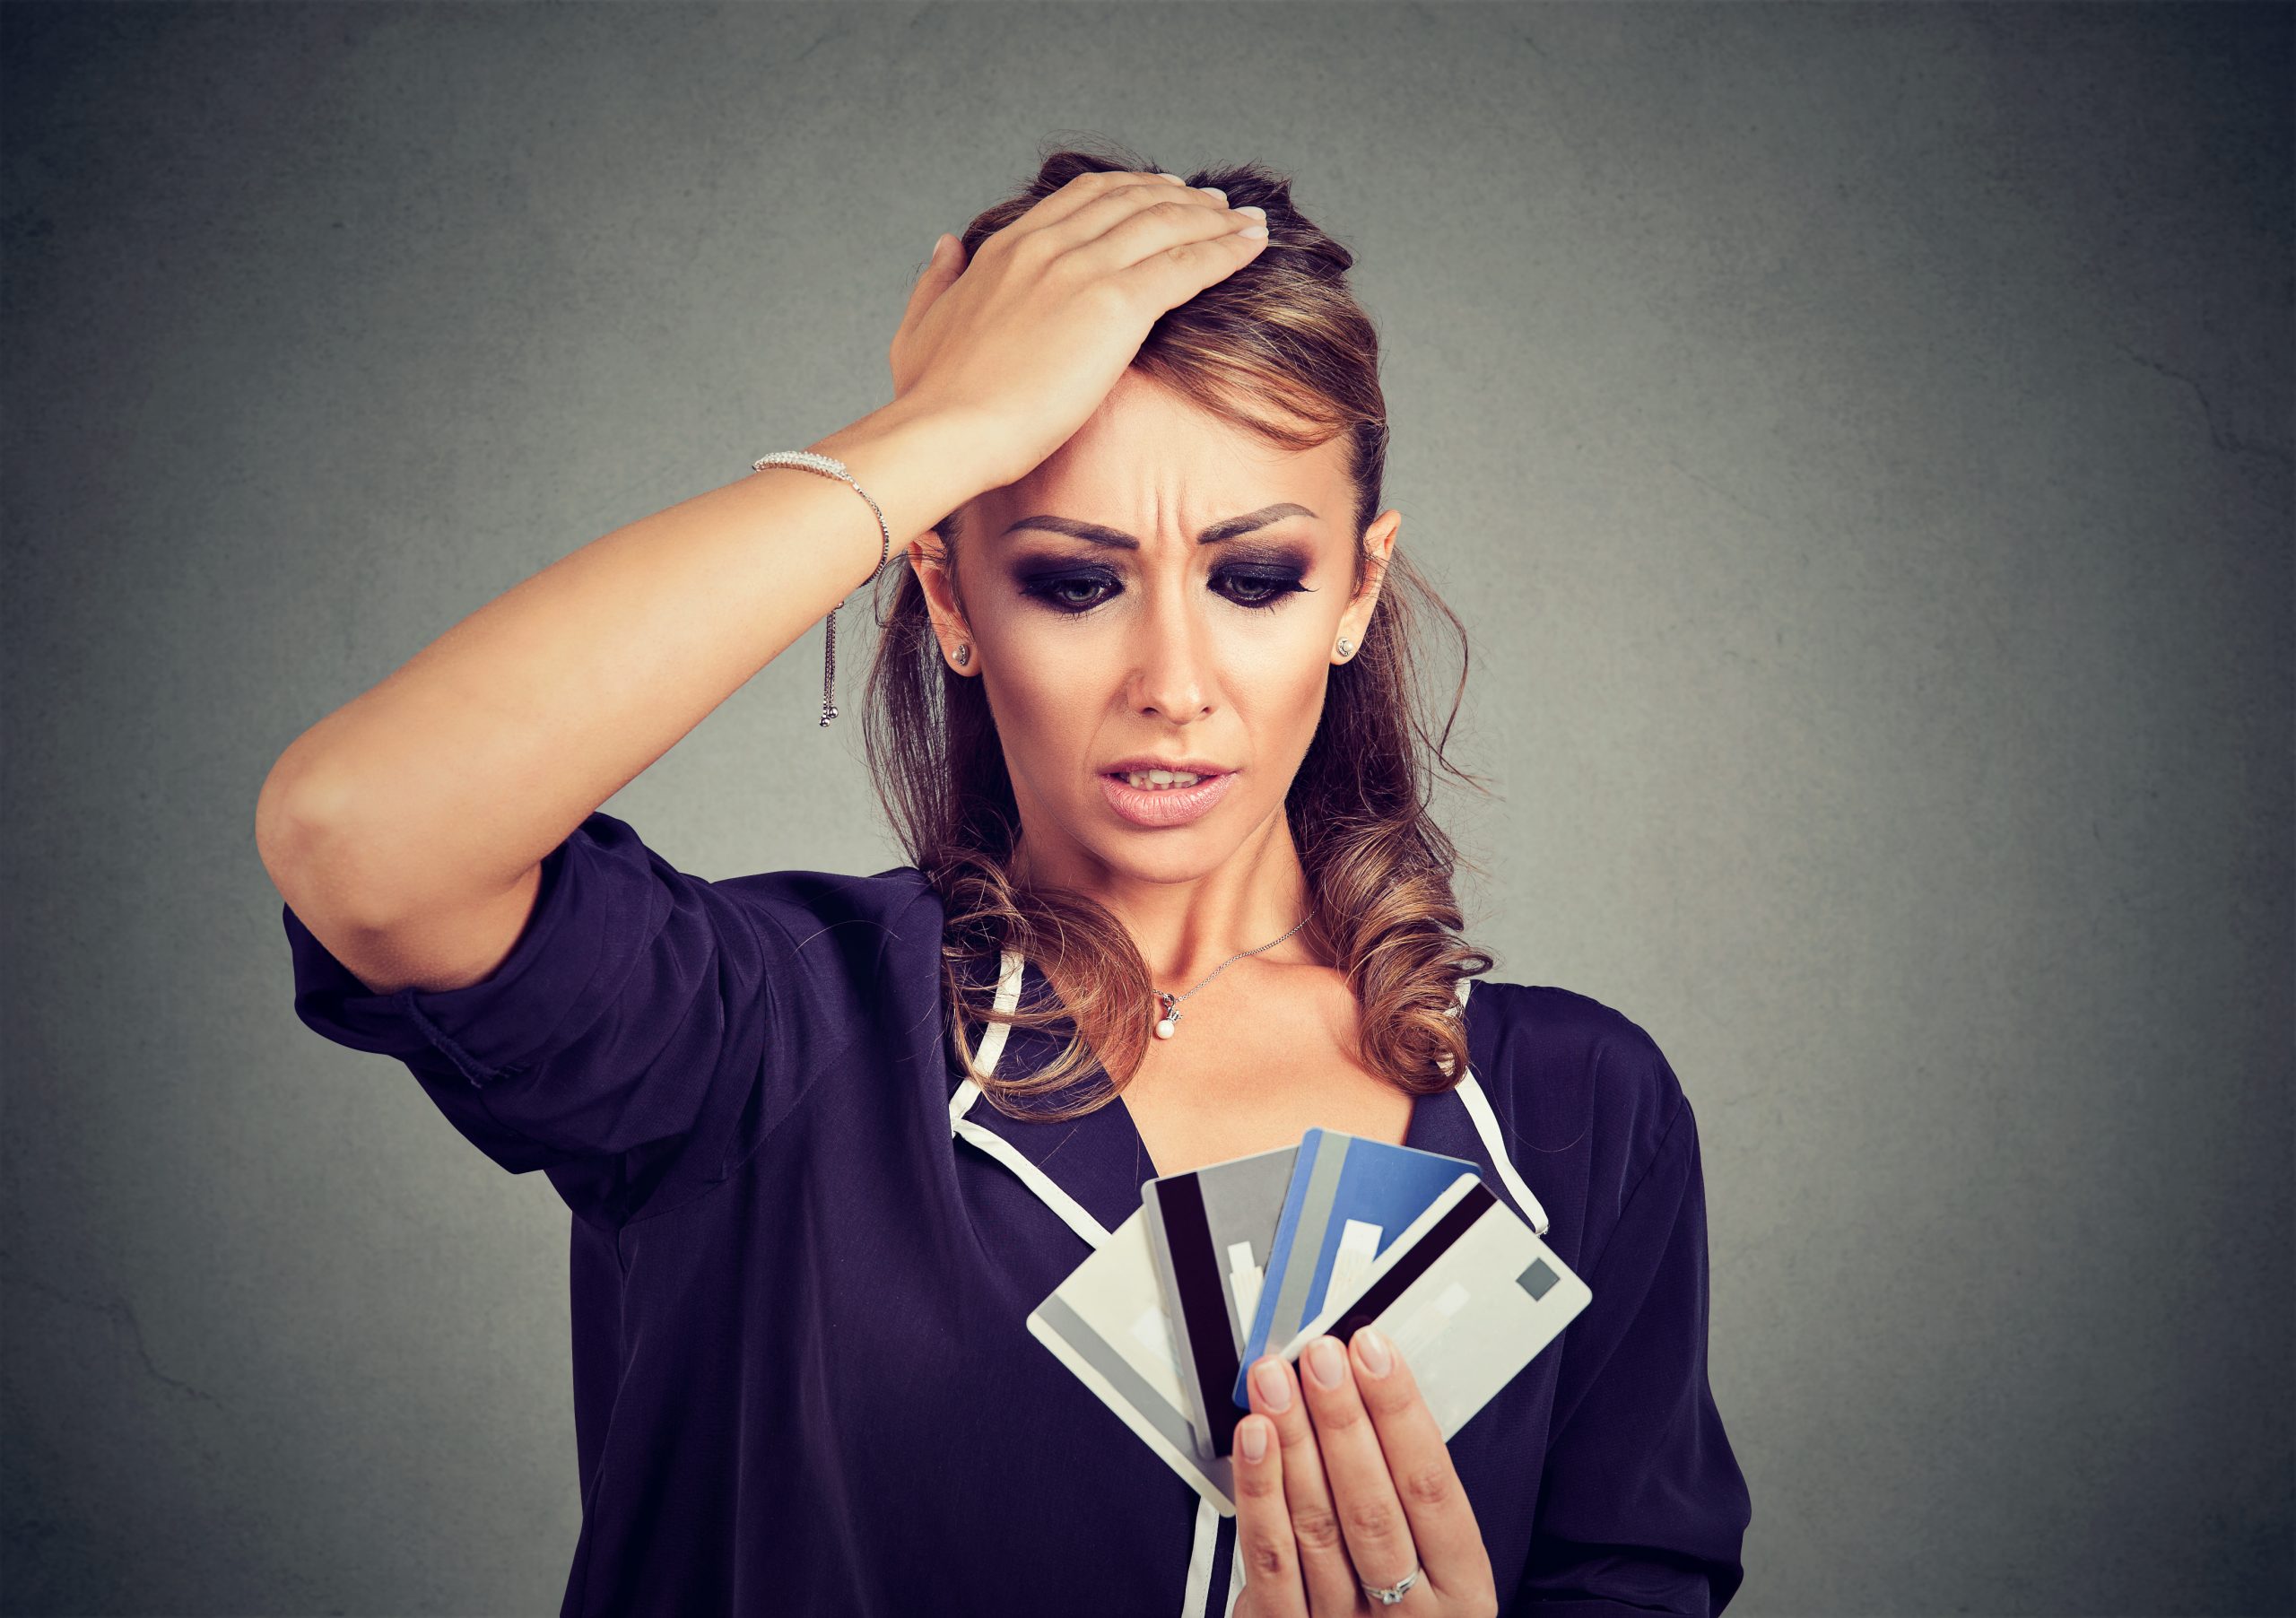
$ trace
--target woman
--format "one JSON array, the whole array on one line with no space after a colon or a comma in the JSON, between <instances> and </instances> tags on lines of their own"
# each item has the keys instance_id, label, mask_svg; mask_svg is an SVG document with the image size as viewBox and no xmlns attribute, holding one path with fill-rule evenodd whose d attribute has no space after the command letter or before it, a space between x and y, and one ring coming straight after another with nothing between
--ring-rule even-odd
<instances>
[{"instance_id":1,"label":"woman","mask_svg":"<svg viewBox=\"0 0 2296 1618\"><path fill-rule=\"evenodd\" d=\"M1702 1186L1694 1118L1661 1052L1633 1022L1580 995L1474 979L1493 962L1458 940L1450 844L1425 813L1430 765L1449 766L1413 705L1413 609L1432 600L1396 549L1401 515L1378 509L1385 435L1372 328L1343 284L1351 256L1296 213L1285 180L1249 165L1194 186L1118 153L1061 151L1018 196L935 247L891 344L894 402L812 446L831 468L779 462L604 536L504 594L294 743L265 783L257 830L293 950L298 1013L331 1040L400 1057L456 1127L507 1170L542 1169L571 1208L575 1394L584 1516L563 1613L1467 1614L1719 1611L1737 1588L1748 1498L1708 1387ZM1028 1335L1023 1319L1140 1202L1144 1179L1292 1144L1314 1124L1475 1161L1592 1288L1594 1302L1446 1445L1399 1358L1370 1332L1256 1365L1234 1458L1237 1517L1220 1517ZM913 863L865 877L786 869L710 883L675 870L598 805L780 652L907 541L870 687L870 761Z\"/></svg>"}]
</instances>

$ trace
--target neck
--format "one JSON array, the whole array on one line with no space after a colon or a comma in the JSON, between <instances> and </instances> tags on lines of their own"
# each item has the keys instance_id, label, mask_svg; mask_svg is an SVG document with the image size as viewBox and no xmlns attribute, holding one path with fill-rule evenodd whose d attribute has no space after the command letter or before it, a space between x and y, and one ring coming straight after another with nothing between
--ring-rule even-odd
<instances>
[{"instance_id":1,"label":"neck","mask_svg":"<svg viewBox=\"0 0 2296 1618\"><path fill-rule=\"evenodd\" d=\"M1279 811L1248 836L1225 862L1206 872L1169 877L1117 868L1079 849L1031 849L1025 834L1016 842L1013 862L1016 878L1033 885L1081 893L1104 905L1124 923L1148 967L1154 986L1176 993L1188 989L1239 953L1265 946L1299 924L1308 909L1308 883L1284 815ZM1300 933L1252 958L1260 962L1300 964L1311 961Z\"/></svg>"}]
</instances>

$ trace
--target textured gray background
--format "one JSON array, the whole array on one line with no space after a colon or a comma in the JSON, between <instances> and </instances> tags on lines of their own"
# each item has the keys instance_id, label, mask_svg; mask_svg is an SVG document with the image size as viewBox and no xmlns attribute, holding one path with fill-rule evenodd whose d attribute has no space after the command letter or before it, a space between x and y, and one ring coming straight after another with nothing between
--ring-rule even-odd
<instances>
[{"instance_id":1,"label":"textured gray background","mask_svg":"<svg viewBox=\"0 0 2296 1618\"><path fill-rule=\"evenodd\" d=\"M5 1603L16 1614L554 1613L578 1529L561 1208L544 1180L503 1175L451 1132L397 1065L321 1042L291 1016L286 943L250 834L257 784L287 742L499 591L587 540L852 420L888 396L883 350L926 249L1031 170L1046 135L1099 130L1175 169L1253 157L1295 174L1301 204L1360 251L1359 290L1384 329L1402 531L1477 638L1462 756L1502 794L1451 821L1492 877L1465 889L1502 979L1563 984L1620 1006L1658 1037L1700 1109L1712 1225L1712 1380L1755 1501L1742 1614L2285 1614L2292 1595L2291 607L2291 11L2226 7L464 6L5 7L6 707ZM608 805L704 874L893 865L849 728L817 729L818 630Z\"/></svg>"}]
</instances>

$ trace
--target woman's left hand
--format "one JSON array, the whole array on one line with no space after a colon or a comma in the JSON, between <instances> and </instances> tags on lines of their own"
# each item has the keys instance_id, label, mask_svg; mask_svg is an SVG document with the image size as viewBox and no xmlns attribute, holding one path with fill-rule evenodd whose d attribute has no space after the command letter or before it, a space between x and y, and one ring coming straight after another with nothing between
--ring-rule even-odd
<instances>
[{"instance_id":1,"label":"woman's left hand","mask_svg":"<svg viewBox=\"0 0 2296 1618\"><path fill-rule=\"evenodd\" d=\"M1479 1526L1434 1418L1393 1344L1365 1327L1345 1346L1328 1335L1317 1339L1300 1355L1301 1374L1274 1354L1256 1361L1248 1380L1252 1411L1236 1427L1231 1466L1238 1518L1236 1550L1247 1572L1234 1618L1333 1618L1338 1614L1389 1614L1403 1618L1495 1618L1498 1607L1492 1570ZM1398 1602L1386 1605L1366 1594L1365 1583L1389 1588L1417 1567L1420 1575Z\"/></svg>"}]
</instances>

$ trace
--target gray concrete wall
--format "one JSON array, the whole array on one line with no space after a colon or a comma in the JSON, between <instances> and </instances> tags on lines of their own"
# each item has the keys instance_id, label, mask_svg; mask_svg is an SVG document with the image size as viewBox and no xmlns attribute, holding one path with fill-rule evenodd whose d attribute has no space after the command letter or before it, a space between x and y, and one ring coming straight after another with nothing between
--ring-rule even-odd
<instances>
[{"instance_id":1,"label":"gray concrete wall","mask_svg":"<svg viewBox=\"0 0 2296 1618\"><path fill-rule=\"evenodd\" d=\"M2283 1614L2292 1609L2291 13L2287 6L13 5L0 12L5 49L6 699L5 1605L22 1614L555 1612L579 1520L566 1347L565 1213L542 1179L504 1176L451 1132L396 1063L326 1045L295 1021L278 904L251 841L256 787L283 745L495 594L581 544L883 404L886 344L926 248L1030 171L1047 135L1096 131L1178 169L1251 157L1293 173L1301 205L1359 251L1358 288L1383 328L1403 533L1475 637L1459 755L1501 795L1455 804L1477 927L1508 980L1564 985L1619 1005L1657 1036L1700 1111L1711 1216L1713 1382L1755 1500L1742 1614ZM850 726L819 731L816 631L607 805L700 873L893 864Z\"/></svg>"}]
</instances>

